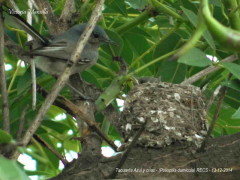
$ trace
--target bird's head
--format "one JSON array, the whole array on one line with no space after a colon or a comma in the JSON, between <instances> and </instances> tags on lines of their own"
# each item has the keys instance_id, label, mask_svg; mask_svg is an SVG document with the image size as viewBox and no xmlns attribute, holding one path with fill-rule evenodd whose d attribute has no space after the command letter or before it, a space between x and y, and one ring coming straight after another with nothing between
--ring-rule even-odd
<instances>
[{"instance_id":1,"label":"bird's head","mask_svg":"<svg viewBox=\"0 0 240 180\"><path fill-rule=\"evenodd\" d=\"M115 45L116 43L110 39L104 30L104 29L97 25L96 25L92 33L89 38L88 42L94 45L98 45L99 46L106 43ZM87 25L87 23L84 23L77 25L74 27L76 31L77 30L81 35L85 29Z\"/></svg>"}]
</instances>

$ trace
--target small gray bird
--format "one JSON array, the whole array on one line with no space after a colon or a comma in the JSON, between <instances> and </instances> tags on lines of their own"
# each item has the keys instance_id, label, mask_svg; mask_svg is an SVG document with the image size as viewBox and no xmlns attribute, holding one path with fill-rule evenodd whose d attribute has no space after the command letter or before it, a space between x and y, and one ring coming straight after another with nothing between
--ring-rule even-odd
<instances>
[{"instance_id":1,"label":"small gray bird","mask_svg":"<svg viewBox=\"0 0 240 180\"><path fill-rule=\"evenodd\" d=\"M34 61L36 62L36 66L43 71L48 73L52 75L58 76L62 73L66 66L68 60L69 60L72 53L75 48L80 37L86 27L85 23L76 25L60 35L52 36L47 45L42 46L38 47L39 43L32 42L33 48L29 53L34 56ZM82 52L81 56L73 70L72 74L78 73L84 71L85 69L90 67L96 63L98 59L98 48L104 43L113 43L102 28L98 26L96 26L93 31L87 43Z\"/></svg>"},{"instance_id":2,"label":"small gray bird","mask_svg":"<svg viewBox=\"0 0 240 180\"><path fill-rule=\"evenodd\" d=\"M63 72L72 53L75 48L80 37L86 27L86 23L79 24L74 26L62 34L51 36L51 38L46 38L42 36L30 25L20 16L17 14L9 14L14 17L13 19L15 22L15 26L17 26L25 31L33 37L33 40L26 44L31 45L31 50L25 53L32 56L36 64L37 68L38 68L45 72L55 76L59 76ZM98 59L98 48L104 43L110 43L114 44L114 42L110 40L106 33L100 26L96 25L87 43L82 52L81 56L73 70L72 74L78 73L84 71L85 69L90 67L96 63Z\"/></svg>"}]
</instances>

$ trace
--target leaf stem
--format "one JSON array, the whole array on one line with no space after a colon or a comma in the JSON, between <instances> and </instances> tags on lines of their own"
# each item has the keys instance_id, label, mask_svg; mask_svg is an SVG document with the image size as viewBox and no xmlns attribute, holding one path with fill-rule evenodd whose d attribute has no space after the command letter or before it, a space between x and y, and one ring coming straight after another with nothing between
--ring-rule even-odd
<instances>
[{"instance_id":1,"label":"leaf stem","mask_svg":"<svg viewBox=\"0 0 240 180\"><path fill-rule=\"evenodd\" d=\"M171 9L166 5L162 4L164 3L159 2L156 0L148 0L149 4L151 4L153 8L154 7L155 7L157 11L161 13L165 13L173 17L182 22L186 22L186 20L177 13Z\"/></svg>"},{"instance_id":2,"label":"leaf stem","mask_svg":"<svg viewBox=\"0 0 240 180\"><path fill-rule=\"evenodd\" d=\"M183 55L188 51L195 46L195 45L202 36L206 28L204 22L203 24L203 19L201 15L201 12L198 16L198 23L195 31L191 38L185 45L181 47L177 53L172 57L173 60L177 59Z\"/></svg>"},{"instance_id":3,"label":"leaf stem","mask_svg":"<svg viewBox=\"0 0 240 180\"><path fill-rule=\"evenodd\" d=\"M229 18L231 25L233 29L240 30L240 15L238 11L236 11L240 8L239 7L236 0L223 0L224 5L225 3L225 7L228 11L228 9L232 9L237 10L233 12L235 13L230 12L229 14Z\"/></svg>"},{"instance_id":4,"label":"leaf stem","mask_svg":"<svg viewBox=\"0 0 240 180\"><path fill-rule=\"evenodd\" d=\"M148 10L145 11L141 14L135 18L129 21L115 29L115 31L121 35L122 34L123 34L130 29L145 21L151 16L151 10L152 9Z\"/></svg>"},{"instance_id":5,"label":"leaf stem","mask_svg":"<svg viewBox=\"0 0 240 180\"><path fill-rule=\"evenodd\" d=\"M177 50L172 51L159 57L144 65L132 72L127 75L129 77L134 76L132 75L136 74L141 71L154 64L172 55L177 52L178 48Z\"/></svg>"}]
</instances>

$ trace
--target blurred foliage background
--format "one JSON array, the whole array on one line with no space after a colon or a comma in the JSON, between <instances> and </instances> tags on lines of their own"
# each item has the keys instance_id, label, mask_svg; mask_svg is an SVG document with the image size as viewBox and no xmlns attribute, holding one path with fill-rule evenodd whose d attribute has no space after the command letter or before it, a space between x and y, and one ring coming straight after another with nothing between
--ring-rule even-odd
<instances>
[{"instance_id":1,"label":"blurred foliage background","mask_svg":"<svg viewBox=\"0 0 240 180\"><path fill-rule=\"evenodd\" d=\"M237 50L231 48L232 41L224 42L220 40L218 36L214 36L220 29L210 29L203 17L200 0L106 0L102 16L99 23L113 40L120 45L116 47L110 47L106 45L100 48L100 57L96 65L81 74L82 78L86 81L94 84L103 90L107 89L110 85L119 75L120 67L119 63L112 60L112 56L119 56L123 57L128 66L127 77L121 83L121 90L117 96L111 98L111 102L116 106L116 98L125 100L123 96L133 87L135 77L160 77L163 82L180 83L197 73L212 65L220 67L217 71L204 76L192 85L203 88L208 100L219 86L227 86L228 90L223 103L217 123L214 129L213 136L222 136L239 132L240 126L240 80L240 70L239 61L225 65L221 64L221 60L233 54ZM25 107L31 104L31 75L29 65L23 63L5 48L5 59L10 109L11 131L11 141L16 138L16 133L19 126L19 119ZM52 105L47 114L37 134L62 155L66 155L73 152L81 152L81 147L79 142L70 138L79 136L75 119L59 107ZM36 171L24 170L29 175L36 175L42 179L55 176L60 172L60 160L35 140L25 149L19 149L36 161ZM214 18L220 23L237 31L240 23L239 9L240 5L240 0L209 0L209 5ZM81 14L76 23L87 22L95 3L93 0L76 1L76 8ZM121 140L121 136L113 125L106 123L104 116L99 112L95 119L112 140ZM7 26L6 33L17 43L23 47L26 42L26 35L23 31ZM49 75L37 70L37 81L45 90L50 90L56 80ZM33 27L43 35L49 35L48 30L41 15L33 13ZM49 0L56 15L60 15L66 0ZM187 51L177 56L177 60L170 61L171 57L179 53L181 48L192 40L198 31L202 32L195 42L191 43ZM25 118L26 129L33 119L37 112L28 108ZM25 11L29 9L27 0L14 0L20 10ZM213 101L207 115L210 122L212 120L216 107L216 101ZM65 87L60 94L70 99L70 91ZM37 109L41 106L44 98L37 94ZM4 142L9 135L1 131L0 141ZM9 167L15 167L14 162L9 162ZM0 159L0 164L6 163L4 159ZM210 61L217 58L218 62ZM229 79L229 73L234 75ZM22 179L27 178L21 174ZM26 14L21 15L26 19ZM205 56L209 55L211 60ZM0 129L2 124L0 118ZM225 34L230 33L225 30ZM2 119L2 111L0 116Z\"/></svg>"}]
</instances>

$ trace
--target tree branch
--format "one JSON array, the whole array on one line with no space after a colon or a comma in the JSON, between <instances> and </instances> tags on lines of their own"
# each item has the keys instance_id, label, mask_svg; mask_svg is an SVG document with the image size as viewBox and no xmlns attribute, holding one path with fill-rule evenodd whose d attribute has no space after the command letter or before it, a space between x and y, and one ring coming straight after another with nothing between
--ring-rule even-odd
<instances>
[{"instance_id":1,"label":"tree branch","mask_svg":"<svg viewBox=\"0 0 240 180\"><path fill-rule=\"evenodd\" d=\"M40 135L34 134L34 138L41 144L54 154L58 159L60 159L63 164L66 165L68 162L64 156L63 156L57 151L52 147L45 141L44 140L44 139L39 136Z\"/></svg>"},{"instance_id":2,"label":"tree branch","mask_svg":"<svg viewBox=\"0 0 240 180\"><path fill-rule=\"evenodd\" d=\"M223 101L228 89L228 87L224 86L222 87L221 87L220 91L220 95L214 115L209 128L206 136L204 140L201 145L201 146L198 150L198 152L203 152L205 149L206 144L210 137L214 127L216 123L219 116L219 115ZM230 79L232 75L230 74L228 79Z\"/></svg>"},{"instance_id":3,"label":"tree branch","mask_svg":"<svg viewBox=\"0 0 240 180\"><path fill-rule=\"evenodd\" d=\"M2 99L2 103L3 121L3 128L6 132L10 133L10 126L9 111L8 96L7 89L6 76L5 72L4 55L4 36L3 21L2 8L0 5L0 81L1 89Z\"/></svg>"},{"instance_id":4,"label":"tree branch","mask_svg":"<svg viewBox=\"0 0 240 180\"><path fill-rule=\"evenodd\" d=\"M209 67L199 72L188 79L187 79L180 84L182 85L186 85L191 84L197 81L202 78L202 77L214 72L220 69L220 67L212 66ZM238 55L236 54L229 56L222 60L220 61L223 62L232 62L238 59Z\"/></svg>"},{"instance_id":5,"label":"tree branch","mask_svg":"<svg viewBox=\"0 0 240 180\"><path fill-rule=\"evenodd\" d=\"M102 131L98 126L96 122L91 119L91 117L87 116L79 107L74 104L69 100L66 98L62 96L58 96L58 97L54 102L55 105L67 111L67 113L75 117L81 117L79 118L83 121L94 131L104 140L116 151L117 151L118 147L114 144L114 142L109 139L107 135L102 132ZM42 88L39 86L38 87L38 92L42 94L45 98L48 94L48 92L47 92Z\"/></svg>"},{"instance_id":6,"label":"tree branch","mask_svg":"<svg viewBox=\"0 0 240 180\"><path fill-rule=\"evenodd\" d=\"M59 25L58 20L54 13L49 1L47 0L34 0L35 3L38 7L40 11L45 11L48 13L44 13L42 14L45 21L48 27L50 34L57 34L61 32L60 26Z\"/></svg>"},{"instance_id":7,"label":"tree branch","mask_svg":"<svg viewBox=\"0 0 240 180\"><path fill-rule=\"evenodd\" d=\"M54 86L42 105L38 113L30 126L26 132L22 140L23 144L26 146L32 137L33 135L39 127L40 126L44 116L49 108L53 103L61 89L63 88L70 75L72 72L73 68L76 64L79 57L80 57L84 47L88 40L101 14L101 11L103 6L104 0L99 0L96 5L94 10L93 11L90 19L87 25L78 42L78 44L71 56L70 60L73 64L68 65L63 73L58 79ZM86 117L88 116L84 114Z\"/></svg>"},{"instance_id":8,"label":"tree branch","mask_svg":"<svg viewBox=\"0 0 240 180\"><path fill-rule=\"evenodd\" d=\"M128 156L132 149L135 145L138 139L145 129L146 125L147 122L146 122L142 124L141 127L135 135L127 150L123 153L123 155L121 159L118 163L116 167L114 168L112 172L108 177L109 178L114 178L116 177L118 172L117 170L121 168L125 162Z\"/></svg>"},{"instance_id":9,"label":"tree branch","mask_svg":"<svg viewBox=\"0 0 240 180\"><path fill-rule=\"evenodd\" d=\"M75 9L76 11L75 6L75 1L73 0L66 0L63 10L60 17L60 21L68 23L66 22L70 22L73 16Z\"/></svg>"}]
</instances>

